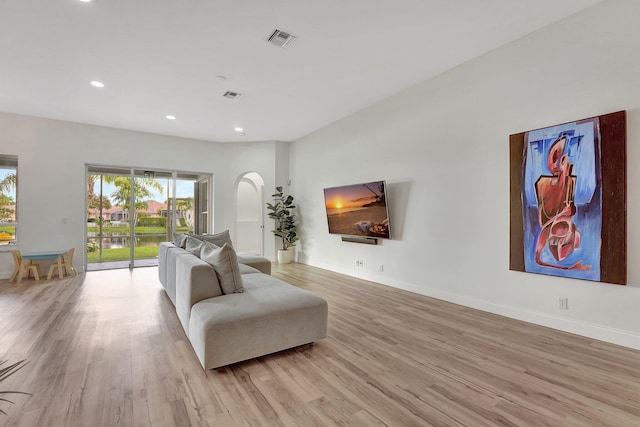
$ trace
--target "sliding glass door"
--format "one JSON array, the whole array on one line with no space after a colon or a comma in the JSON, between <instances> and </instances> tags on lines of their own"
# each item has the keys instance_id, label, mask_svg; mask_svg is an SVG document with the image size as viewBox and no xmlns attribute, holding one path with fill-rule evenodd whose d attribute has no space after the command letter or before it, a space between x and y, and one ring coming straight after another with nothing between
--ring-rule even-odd
<instances>
[{"instance_id":1,"label":"sliding glass door","mask_svg":"<svg viewBox=\"0 0 640 427\"><path fill-rule=\"evenodd\" d=\"M141 170L136 169L133 172L133 180L134 188L131 201L134 205L132 222L134 225L131 230L132 234L131 261L133 267L150 266L157 266L158 248L160 242L172 240L171 225L171 216L166 214L168 205L173 193L173 172Z\"/></svg>"},{"instance_id":2,"label":"sliding glass door","mask_svg":"<svg viewBox=\"0 0 640 427\"><path fill-rule=\"evenodd\" d=\"M87 240L86 249L87 269L92 270L114 268L129 268L131 233L131 225L129 212L127 208L130 198L127 194L132 186L132 178L130 169L106 168L99 170L89 169L87 192Z\"/></svg>"},{"instance_id":3,"label":"sliding glass door","mask_svg":"<svg viewBox=\"0 0 640 427\"><path fill-rule=\"evenodd\" d=\"M152 170L98 166L87 166L87 270L126 268L157 265L158 247L160 242L173 240L173 233L193 233L197 227L199 232L209 232L208 221L202 222L197 220L204 216L208 220L209 198L208 193L198 199L196 204L196 191L204 185L207 193L209 189L210 175L172 171Z\"/></svg>"}]
</instances>

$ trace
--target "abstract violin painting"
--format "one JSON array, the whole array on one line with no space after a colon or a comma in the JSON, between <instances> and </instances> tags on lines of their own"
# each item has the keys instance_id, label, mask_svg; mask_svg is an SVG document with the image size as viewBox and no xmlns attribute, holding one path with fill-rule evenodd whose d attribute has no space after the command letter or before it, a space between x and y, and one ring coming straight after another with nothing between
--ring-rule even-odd
<instances>
[{"instance_id":1,"label":"abstract violin painting","mask_svg":"<svg viewBox=\"0 0 640 427\"><path fill-rule=\"evenodd\" d=\"M626 284L626 112L610 114L516 134L510 136L510 185L511 191L510 266L511 270L620 284Z\"/></svg>"}]
</instances>

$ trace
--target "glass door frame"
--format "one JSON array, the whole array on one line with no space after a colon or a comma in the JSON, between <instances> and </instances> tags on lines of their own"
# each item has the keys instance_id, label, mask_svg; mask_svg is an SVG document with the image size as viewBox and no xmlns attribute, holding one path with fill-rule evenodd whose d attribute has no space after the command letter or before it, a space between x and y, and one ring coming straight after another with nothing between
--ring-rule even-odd
<instances>
[{"instance_id":1,"label":"glass door frame","mask_svg":"<svg viewBox=\"0 0 640 427\"><path fill-rule=\"evenodd\" d=\"M213 177L212 173L187 172L155 168L126 167L120 166L92 164L85 164L85 185L87 184L90 175L107 175L128 176L131 183L129 206L129 239L130 243L129 270L142 266L136 266L135 250L136 246L135 216L130 213L135 210L135 201L136 197L134 189L135 183L135 178L146 177L155 177L156 173L169 180L170 192L167 202L171 201L171 206L167 206L167 220L166 225L168 241L173 239L172 235L177 229L177 206L178 202L176 194L178 180L194 180L194 199L193 210L198 206L207 214L207 224L205 225L207 230L212 226L212 217L208 214L212 208ZM85 195L89 189L85 188L84 261L84 271L87 271L88 260L87 253L88 249L86 244L88 235L89 212L88 199ZM206 182L207 193L205 197L206 207L196 203L196 198L202 182ZM194 218L197 224L201 212L194 212ZM102 235L97 238L103 239ZM100 196L102 198L102 188ZM129 174L125 175L126 170Z\"/></svg>"},{"instance_id":2,"label":"glass door frame","mask_svg":"<svg viewBox=\"0 0 640 427\"><path fill-rule=\"evenodd\" d=\"M134 208L131 209L130 218L132 222L130 229L130 239L131 243L130 248L129 269L140 267L149 266L142 261L150 258L137 258L135 252L139 238L146 237L164 237L169 240L172 240L170 232L176 229L176 219L174 214L169 219L169 214L174 211L176 204L175 200L176 182L176 171L165 171L157 169L152 170L136 168L132 168L131 176L132 184L132 188L130 196L130 206ZM138 216L136 205L136 194L135 190L136 182L136 178L150 179L155 180L167 180L167 202L171 201L172 207L167 206L167 216L164 222L166 230L164 234L137 234L136 230L137 220L142 218Z\"/></svg>"}]
</instances>

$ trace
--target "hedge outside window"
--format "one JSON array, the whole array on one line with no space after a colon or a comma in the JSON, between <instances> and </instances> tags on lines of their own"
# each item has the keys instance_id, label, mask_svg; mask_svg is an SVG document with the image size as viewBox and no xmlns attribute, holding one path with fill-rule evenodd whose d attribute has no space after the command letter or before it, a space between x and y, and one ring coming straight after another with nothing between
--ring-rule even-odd
<instances>
[{"instance_id":1,"label":"hedge outside window","mask_svg":"<svg viewBox=\"0 0 640 427\"><path fill-rule=\"evenodd\" d=\"M0 245L16 245L16 231L18 223L16 214L17 210L17 174L18 160L16 156L0 155Z\"/></svg>"}]
</instances>

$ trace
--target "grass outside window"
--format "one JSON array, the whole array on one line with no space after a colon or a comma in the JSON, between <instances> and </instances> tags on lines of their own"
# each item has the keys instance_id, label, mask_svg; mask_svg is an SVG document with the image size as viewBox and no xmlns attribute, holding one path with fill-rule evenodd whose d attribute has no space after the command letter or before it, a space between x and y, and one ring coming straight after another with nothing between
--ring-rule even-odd
<instances>
[{"instance_id":1,"label":"grass outside window","mask_svg":"<svg viewBox=\"0 0 640 427\"><path fill-rule=\"evenodd\" d=\"M102 249L102 262L111 261L120 261L129 260L130 254L130 247L124 248ZM134 259L141 259L156 258L158 255L158 246L141 246L134 248ZM94 262L99 262L99 251L87 253L87 262L91 263Z\"/></svg>"}]
</instances>

